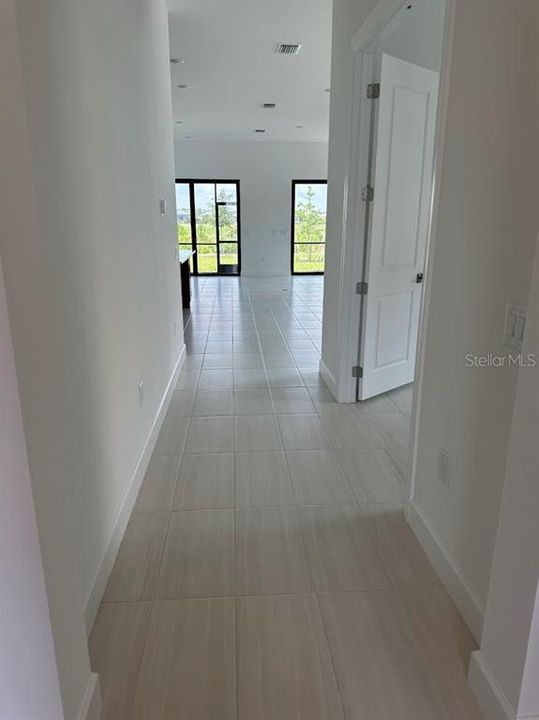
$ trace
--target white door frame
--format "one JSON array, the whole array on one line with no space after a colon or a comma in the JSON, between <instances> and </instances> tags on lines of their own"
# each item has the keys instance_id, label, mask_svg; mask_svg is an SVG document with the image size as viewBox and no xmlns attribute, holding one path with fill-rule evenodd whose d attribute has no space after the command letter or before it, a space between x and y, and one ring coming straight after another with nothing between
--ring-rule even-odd
<instances>
[{"instance_id":1,"label":"white door frame","mask_svg":"<svg viewBox=\"0 0 539 720\"><path fill-rule=\"evenodd\" d=\"M366 205L359 198L360 188L368 184L368 155L371 109L364 93L366 75L372 69L372 57L368 52L369 45L387 26L397 13L414 0L380 0L351 42L353 69L352 106L349 144L350 150L343 211L344 241L340 282L337 346L341 348L337 364L336 393L338 402L356 402L356 379L352 377L352 367L357 364L360 326L361 298L356 292L356 283L362 279L359 275L364 260ZM459 0L447 0L438 103L438 111L434 157L433 186L425 268L425 281L423 293L415 373L411 427L410 454L410 500L414 497L418 433L425 351L425 332L428 320L431 291L432 268L436 235L440 183L450 81L450 74L456 10Z\"/></svg>"}]
</instances>

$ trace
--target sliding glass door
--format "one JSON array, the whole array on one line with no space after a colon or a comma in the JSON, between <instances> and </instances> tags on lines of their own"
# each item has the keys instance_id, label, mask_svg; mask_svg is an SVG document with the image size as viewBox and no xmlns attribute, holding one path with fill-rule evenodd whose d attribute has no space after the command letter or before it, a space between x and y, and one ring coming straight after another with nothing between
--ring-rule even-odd
<instances>
[{"instance_id":1,"label":"sliding glass door","mask_svg":"<svg viewBox=\"0 0 539 720\"><path fill-rule=\"evenodd\" d=\"M210 180L184 180L178 179L176 184L178 242L181 249L191 249L195 251L192 260L191 269L194 275L240 275L240 245L239 180L216 181Z\"/></svg>"},{"instance_id":2,"label":"sliding glass door","mask_svg":"<svg viewBox=\"0 0 539 720\"><path fill-rule=\"evenodd\" d=\"M324 273L326 224L327 186L326 180L292 180L292 187L291 270L293 274L320 274Z\"/></svg>"}]
</instances>

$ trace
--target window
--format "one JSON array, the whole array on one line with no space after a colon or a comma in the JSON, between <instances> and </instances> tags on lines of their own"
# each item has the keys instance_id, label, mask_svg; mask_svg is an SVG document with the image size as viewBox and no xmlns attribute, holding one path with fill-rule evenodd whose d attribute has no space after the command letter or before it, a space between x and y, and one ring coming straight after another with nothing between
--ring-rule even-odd
<instances>
[{"instance_id":1,"label":"window","mask_svg":"<svg viewBox=\"0 0 539 720\"><path fill-rule=\"evenodd\" d=\"M292 274L319 274L324 272L326 224L327 190L327 182L323 180L292 180L292 193L291 266Z\"/></svg>"},{"instance_id":2,"label":"window","mask_svg":"<svg viewBox=\"0 0 539 720\"><path fill-rule=\"evenodd\" d=\"M239 180L216 181L212 180L187 180L177 179L176 184L178 242L181 249L193 249L195 253L192 258L191 269L194 275L240 275L240 230L239 207Z\"/></svg>"}]
</instances>

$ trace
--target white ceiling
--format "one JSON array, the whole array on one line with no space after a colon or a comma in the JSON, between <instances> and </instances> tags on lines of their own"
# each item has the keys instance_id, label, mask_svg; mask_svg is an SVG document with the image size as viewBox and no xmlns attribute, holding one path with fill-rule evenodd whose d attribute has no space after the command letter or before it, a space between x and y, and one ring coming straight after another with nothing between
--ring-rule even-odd
<instances>
[{"instance_id":1,"label":"white ceiling","mask_svg":"<svg viewBox=\"0 0 539 720\"><path fill-rule=\"evenodd\" d=\"M184 65L171 65L174 119L184 121L175 125L175 135L179 141L190 135L192 140L327 141L329 116L329 94L331 39L331 0L168 0L170 31L171 56L183 59ZM300 55L289 57L275 55L274 50L278 42L303 44ZM277 102L276 110L261 109L262 102ZM254 134L255 128L267 128L264 135ZM189 89L178 90L179 83L191 85Z\"/></svg>"}]
</instances>

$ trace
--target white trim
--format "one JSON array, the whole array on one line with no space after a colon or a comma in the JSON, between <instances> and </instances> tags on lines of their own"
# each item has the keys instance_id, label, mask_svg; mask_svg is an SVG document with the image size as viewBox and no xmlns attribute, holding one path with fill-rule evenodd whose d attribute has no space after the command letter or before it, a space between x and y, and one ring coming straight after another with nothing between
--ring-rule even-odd
<instances>
[{"instance_id":1,"label":"white trim","mask_svg":"<svg viewBox=\"0 0 539 720\"><path fill-rule=\"evenodd\" d=\"M450 83L455 27L457 0L447 0L445 27L438 105L438 124L435 143L433 182L433 194L425 268L425 285L423 293L418 342L413 396L412 400L410 469L409 502L411 503L415 495L421 405L426 348L427 330L430 312L434 258L436 244L441 181L443 166L443 157L446 138L447 114L449 101Z\"/></svg>"},{"instance_id":2,"label":"white trim","mask_svg":"<svg viewBox=\"0 0 539 720\"><path fill-rule=\"evenodd\" d=\"M333 396L335 396L337 391L336 388L336 380L327 367L324 362L320 358L319 367L319 371L323 379Z\"/></svg>"},{"instance_id":3,"label":"white trim","mask_svg":"<svg viewBox=\"0 0 539 720\"><path fill-rule=\"evenodd\" d=\"M142 450L127 490L117 513L105 553L99 565L86 601L84 614L87 633L90 634L120 545L157 440L158 435L168 408L177 379L183 365L186 353L184 345L181 351L152 424L149 434Z\"/></svg>"},{"instance_id":4,"label":"white trim","mask_svg":"<svg viewBox=\"0 0 539 720\"><path fill-rule=\"evenodd\" d=\"M351 375L351 368L358 363L359 331L362 300L355 292L355 285L360 278L364 247L365 207L358 199L359 188L366 183L368 172L368 159L366 155L360 156L365 150L371 128L366 116L371 114L363 100L364 74L374 69L365 51L370 43L383 29L404 4L404 0L379 0L351 42L352 64L352 102L348 129L349 147L344 186L341 265L339 277L337 344L339 350L337 357L335 398L338 402L347 403L356 402L356 380Z\"/></svg>"},{"instance_id":5,"label":"white trim","mask_svg":"<svg viewBox=\"0 0 539 720\"><path fill-rule=\"evenodd\" d=\"M374 7L364 23L356 34L352 40L352 51L357 52L365 48L385 27L396 13L403 7L407 0L379 0L378 4Z\"/></svg>"},{"instance_id":6,"label":"white trim","mask_svg":"<svg viewBox=\"0 0 539 720\"><path fill-rule=\"evenodd\" d=\"M355 292L355 283L361 279L360 269L363 263L365 216L365 203L355 201L359 193L359 188L367 183L369 167L368 142L371 130L370 117L370 109L360 99L367 75L373 73L372 58L366 54L358 51L353 53L352 68L352 97L359 101L352 103L350 123L349 146L344 192L343 219L343 248L341 259L338 317L337 341L340 351L337 356L336 389L335 396L338 402L355 402L357 381L351 374L352 367L358 363L358 352L360 317L362 304L361 299Z\"/></svg>"},{"instance_id":7,"label":"white trim","mask_svg":"<svg viewBox=\"0 0 539 720\"><path fill-rule=\"evenodd\" d=\"M475 592L463 576L456 561L449 552L427 518L413 501L408 509L408 521L435 570L448 591L477 642L480 642L485 612L485 607Z\"/></svg>"},{"instance_id":8,"label":"white trim","mask_svg":"<svg viewBox=\"0 0 539 720\"><path fill-rule=\"evenodd\" d=\"M94 673L91 673L77 717L77 720L99 720L101 715L102 707L102 701L99 678L98 674Z\"/></svg>"},{"instance_id":9,"label":"white trim","mask_svg":"<svg viewBox=\"0 0 539 720\"><path fill-rule=\"evenodd\" d=\"M480 650L472 652L468 675L468 682L477 701L485 717L485 720L517 720L517 716L505 694L499 685L490 668L483 657Z\"/></svg>"}]
</instances>

